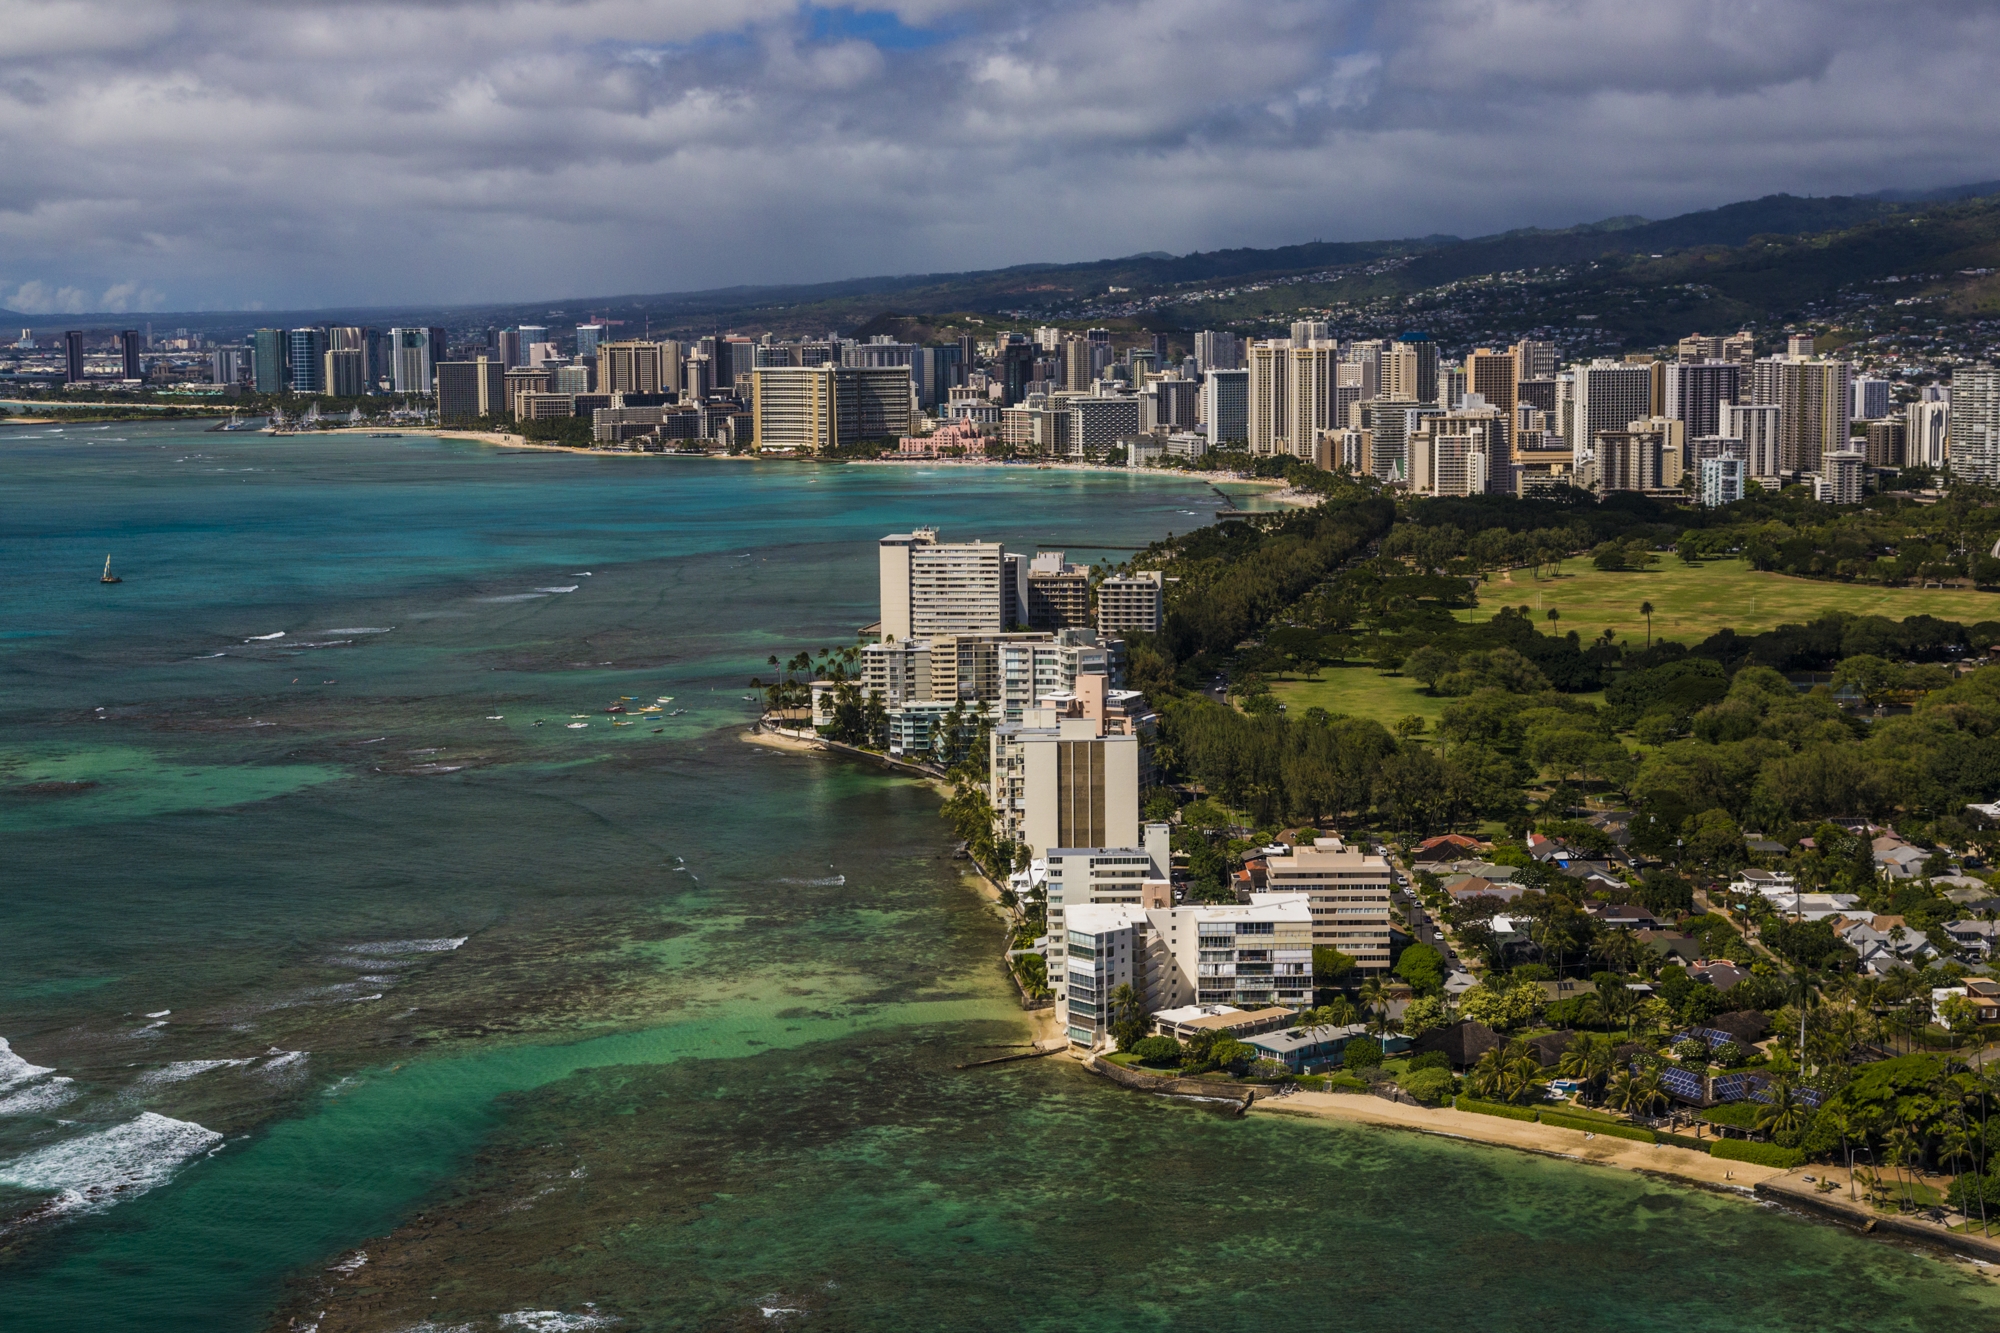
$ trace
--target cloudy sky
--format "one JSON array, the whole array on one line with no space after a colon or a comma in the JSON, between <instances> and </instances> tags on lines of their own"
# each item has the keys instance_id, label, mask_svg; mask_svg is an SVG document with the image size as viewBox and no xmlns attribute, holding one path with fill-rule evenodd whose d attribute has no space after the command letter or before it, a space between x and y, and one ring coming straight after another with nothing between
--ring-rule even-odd
<instances>
[{"instance_id":1,"label":"cloudy sky","mask_svg":"<svg viewBox=\"0 0 2000 1333\"><path fill-rule=\"evenodd\" d=\"M2000 5L1926 0L928 0L837 8L769 0L0 0L0 306L35 313L521 300L989 267L1033 260L1555 225L1632 212L1656 217L1782 190L1820 195L2000 178Z\"/></svg>"}]
</instances>

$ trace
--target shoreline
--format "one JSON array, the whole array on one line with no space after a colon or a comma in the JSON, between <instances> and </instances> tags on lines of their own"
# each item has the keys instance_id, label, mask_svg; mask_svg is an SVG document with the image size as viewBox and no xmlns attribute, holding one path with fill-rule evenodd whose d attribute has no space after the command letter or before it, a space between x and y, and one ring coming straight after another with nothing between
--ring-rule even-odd
<instances>
[{"instance_id":1,"label":"shoreline","mask_svg":"<svg viewBox=\"0 0 2000 1333\"><path fill-rule=\"evenodd\" d=\"M1704 1188L1750 1196L1758 1185L1786 1174L1786 1169L1715 1158L1683 1148L1652 1144L1543 1124L1449 1109L1416 1107L1362 1093L1349 1094L1298 1092L1279 1101L1258 1099L1250 1112L1372 1125L1509 1148L1579 1163L1666 1177Z\"/></svg>"},{"instance_id":2,"label":"shoreline","mask_svg":"<svg viewBox=\"0 0 2000 1333\"><path fill-rule=\"evenodd\" d=\"M1002 926L1003 951L997 960L1011 990L1019 997L1020 992L1006 954L1006 946L1013 934L1013 919L1001 902L1001 888L975 863L968 863L959 873L961 883L974 893ZM859 759L877 758L851 748L764 730L746 730L739 733L739 739L745 743L793 754L817 753ZM1053 1007L1030 1009L1024 1005L1020 1015L1030 1028L1032 1041L1037 1047L1060 1037ZM922 780L944 799L950 794L941 779L926 774Z\"/></svg>"}]
</instances>

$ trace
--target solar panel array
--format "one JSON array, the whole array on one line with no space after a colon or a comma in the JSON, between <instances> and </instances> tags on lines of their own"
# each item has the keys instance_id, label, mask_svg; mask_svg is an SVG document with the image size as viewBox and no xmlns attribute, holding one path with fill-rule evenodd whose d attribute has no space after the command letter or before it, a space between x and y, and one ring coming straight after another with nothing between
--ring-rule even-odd
<instances>
[{"instance_id":1,"label":"solar panel array","mask_svg":"<svg viewBox=\"0 0 2000 1333\"><path fill-rule=\"evenodd\" d=\"M1660 1083L1671 1096L1679 1099L1698 1103L1706 1100L1705 1078L1692 1070L1676 1066L1665 1066L1659 1072Z\"/></svg>"}]
</instances>

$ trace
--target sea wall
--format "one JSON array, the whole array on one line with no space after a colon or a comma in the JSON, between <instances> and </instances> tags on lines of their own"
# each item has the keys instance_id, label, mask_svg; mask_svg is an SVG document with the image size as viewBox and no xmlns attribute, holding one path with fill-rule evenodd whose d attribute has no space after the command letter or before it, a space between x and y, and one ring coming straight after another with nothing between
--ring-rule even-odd
<instances>
[{"instance_id":1,"label":"sea wall","mask_svg":"<svg viewBox=\"0 0 2000 1333\"><path fill-rule=\"evenodd\" d=\"M1275 1091L1274 1087L1197 1078L1185 1078L1150 1074L1091 1056L1084 1065L1093 1072L1125 1086L1139 1090L1176 1095L1222 1098L1246 1102L1269 1098Z\"/></svg>"},{"instance_id":2,"label":"sea wall","mask_svg":"<svg viewBox=\"0 0 2000 1333\"><path fill-rule=\"evenodd\" d=\"M1878 1212L1848 1199L1843 1191L1820 1192L1796 1175L1786 1175L1758 1183L1753 1189L1757 1196L1852 1227L1874 1237L1886 1235L1907 1239L1991 1263L2000 1263L2000 1239L1949 1231L1944 1226L1918 1218Z\"/></svg>"}]
</instances>

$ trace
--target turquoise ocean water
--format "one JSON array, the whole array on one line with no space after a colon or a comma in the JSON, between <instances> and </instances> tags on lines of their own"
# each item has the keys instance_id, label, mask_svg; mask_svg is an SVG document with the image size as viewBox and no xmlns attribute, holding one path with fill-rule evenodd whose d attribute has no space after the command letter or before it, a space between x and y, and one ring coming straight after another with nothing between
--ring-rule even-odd
<instances>
[{"instance_id":1,"label":"turquoise ocean water","mask_svg":"<svg viewBox=\"0 0 2000 1333\"><path fill-rule=\"evenodd\" d=\"M411 438L277 439L148 424L0 432L0 1039L0 1325L10 1329L818 1328L887 1329L1367 1328L1423 1322L1491 1329L1962 1329L2000 1322L2000 1298L1963 1270L1741 1202L1468 1145L1268 1118L1241 1122L1111 1089L1056 1061L958 1073L951 1066L1026 1034L994 959L997 928L952 864L934 796L914 783L829 758L776 753L738 741L765 656L845 643L874 613L874 537L917 524L1090 558L1207 521L1216 497L1201 483L1121 476L585 458ZM599 711L618 696L674 701L628 728ZM124 584L95 582L107 551Z\"/></svg>"}]
</instances>

